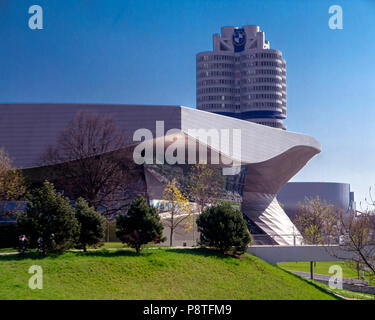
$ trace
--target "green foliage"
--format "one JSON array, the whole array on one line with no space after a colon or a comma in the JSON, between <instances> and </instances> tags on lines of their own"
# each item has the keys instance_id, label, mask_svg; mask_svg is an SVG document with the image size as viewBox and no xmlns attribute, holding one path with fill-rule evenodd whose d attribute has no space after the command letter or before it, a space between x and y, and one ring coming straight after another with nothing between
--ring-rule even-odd
<instances>
[{"instance_id":1,"label":"green foliage","mask_svg":"<svg viewBox=\"0 0 375 320\"><path fill-rule=\"evenodd\" d=\"M306 198L304 203L299 207L298 214L294 220L294 223L302 235L306 244L329 244L333 242L335 237L338 233L337 227L339 218L337 208L321 200L319 196L315 198Z\"/></svg>"},{"instance_id":2,"label":"green foliage","mask_svg":"<svg viewBox=\"0 0 375 320\"><path fill-rule=\"evenodd\" d=\"M79 223L80 227L80 233L77 245L85 251L88 245L95 245L99 243L103 239L105 232L106 225L106 221L104 217L99 214L94 208L89 206L88 202L83 199L84 198L79 198L76 203L75 209L76 211L76 217Z\"/></svg>"},{"instance_id":3,"label":"green foliage","mask_svg":"<svg viewBox=\"0 0 375 320\"><path fill-rule=\"evenodd\" d=\"M0 216L10 214L6 210L6 201L17 200L21 199L24 195L26 190L25 185L24 178L21 171L13 168L12 165L12 161L4 150L0 148Z\"/></svg>"},{"instance_id":4,"label":"green foliage","mask_svg":"<svg viewBox=\"0 0 375 320\"><path fill-rule=\"evenodd\" d=\"M42 248L44 253L51 252L57 252L62 253L74 245L79 235L79 224L76 218L74 209L70 206L69 199L64 197L55 191L53 184L46 181L41 188L34 189L28 199L25 211L17 216L17 226L21 233L25 234L28 239L30 247L36 247L39 236L43 239Z\"/></svg>"},{"instance_id":5,"label":"green foliage","mask_svg":"<svg viewBox=\"0 0 375 320\"><path fill-rule=\"evenodd\" d=\"M169 208L169 217L164 220L170 229L170 246L174 245L173 244L173 237L175 229L181 224L185 224L185 229L186 231L192 228L193 226L192 224L193 222L191 218L193 208L188 199L181 191L175 179L171 180L173 181L167 183L163 193L164 201L166 201Z\"/></svg>"},{"instance_id":6,"label":"green foliage","mask_svg":"<svg viewBox=\"0 0 375 320\"><path fill-rule=\"evenodd\" d=\"M136 249L137 253L140 253L142 245L152 242L160 242L165 240L162 238L163 226L156 208L149 206L144 198L138 195L133 201L126 215L119 215L116 219L117 230L116 235L121 241Z\"/></svg>"},{"instance_id":7,"label":"green foliage","mask_svg":"<svg viewBox=\"0 0 375 320\"><path fill-rule=\"evenodd\" d=\"M207 209L198 217L197 222L198 227L201 234L201 244L216 248L223 252L228 251L230 248L236 252L244 252L250 242L250 236L245 222L240 211L234 209L228 204L220 204L222 205L213 206Z\"/></svg>"}]
</instances>

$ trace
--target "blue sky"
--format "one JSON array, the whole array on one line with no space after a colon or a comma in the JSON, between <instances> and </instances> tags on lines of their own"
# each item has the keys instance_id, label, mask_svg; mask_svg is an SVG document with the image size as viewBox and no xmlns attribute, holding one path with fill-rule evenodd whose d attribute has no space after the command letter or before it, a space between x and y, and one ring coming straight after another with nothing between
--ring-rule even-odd
<instances>
[{"instance_id":1,"label":"blue sky","mask_svg":"<svg viewBox=\"0 0 375 320\"><path fill-rule=\"evenodd\" d=\"M369 0L253 0L133 0L0 0L0 102L64 102L160 104L182 105L195 107L195 56L198 52L212 49L212 34L220 32L221 25L260 25L272 47L281 50L287 62L287 130L311 134L321 142L323 149L293 180L304 181L349 182L356 193L357 201L364 199L370 186L375 186L374 160L375 156L375 0ZM36 3L44 9L44 30L30 30L28 26L28 8ZM344 30L328 29L329 8L333 3L343 7Z\"/></svg>"}]
</instances>

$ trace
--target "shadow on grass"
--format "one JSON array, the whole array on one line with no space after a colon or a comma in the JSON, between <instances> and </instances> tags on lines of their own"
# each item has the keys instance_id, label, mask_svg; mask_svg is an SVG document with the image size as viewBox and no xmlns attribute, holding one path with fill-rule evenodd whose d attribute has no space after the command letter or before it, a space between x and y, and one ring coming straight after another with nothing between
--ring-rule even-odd
<instances>
[{"instance_id":1,"label":"shadow on grass","mask_svg":"<svg viewBox=\"0 0 375 320\"><path fill-rule=\"evenodd\" d=\"M49 258L49 259L68 258L73 256L76 257L106 257L110 258L115 257L126 256L131 257L148 256L152 254L152 252L142 252L138 254L134 251L130 249L128 250L121 249L115 250L111 250L101 249L101 250L82 252L84 251L70 251L63 253L65 254L51 253L46 255L42 255L37 252L30 252L23 254L0 255L0 261L11 261L34 260L43 260Z\"/></svg>"},{"instance_id":2,"label":"shadow on grass","mask_svg":"<svg viewBox=\"0 0 375 320\"><path fill-rule=\"evenodd\" d=\"M56 254L42 255L40 253L36 252L28 252L23 254L16 253L18 254L2 255L0 257L0 262L3 261L19 261L31 259L32 260L42 260L47 258L51 258L54 259L60 257L58 256L62 256L60 254Z\"/></svg>"},{"instance_id":3,"label":"shadow on grass","mask_svg":"<svg viewBox=\"0 0 375 320\"><path fill-rule=\"evenodd\" d=\"M141 254L137 254L135 250L131 248L119 248L118 250L114 250L100 249L102 250L83 252L84 251L74 252L75 255L80 256L96 256L105 257L128 256L132 256L136 257L143 256L150 256L165 253L189 254L192 255L206 257L214 257L222 259L232 259L239 260L239 259L230 255L224 254L218 251L210 249L205 248L183 249L176 248L154 247L146 247L142 249Z\"/></svg>"},{"instance_id":4,"label":"shadow on grass","mask_svg":"<svg viewBox=\"0 0 375 320\"><path fill-rule=\"evenodd\" d=\"M54 259L67 257L100 257L104 258L106 257L110 258L117 257L145 257L154 255L163 252L197 256L204 257L213 257L224 260L231 261L241 261L238 257L222 253L216 250L205 248L184 249L164 248L144 248L140 254L137 254L134 249L128 248L120 248L117 250L108 250L104 248L99 250L85 252L81 251L69 251L63 254L52 253L45 256L40 254L37 252L30 252L23 254L0 255L0 261L20 261L29 259L34 260ZM251 260L248 256L244 260Z\"/></svg>"},{"instance_id":5,"label":"shadow on grass","mask_svg":"<svg viewBox=\"0 0 375 320\"><path fill-rule=\"evenodd\" d=\"M81 257L108 257L108 258L124 256L131 257L137 257L148 256L152 254L153 253L143 252L143 251L139 254L137 254L135 250L129 249L124 250L123 248L116 250L109 250L105 249L94 251L82 252L84 251L75 252L71 252L75 255Z\"/></svg>"},{"instance_id":6,"label":"shadow on grass","mask_svg":"<svg viewBox=\"0 0 375 320\"><path fill-rule=\"evenodd\" d=\"M197 256L208 257L213 257L221 259L230 259L241 260L237 257L232 255L226 254L225 254L217 250L205 248L182 249L167 248L169 249L164 249L165 252L171 252L179 254L188 254Z\"/></svg>"}]
</instances>

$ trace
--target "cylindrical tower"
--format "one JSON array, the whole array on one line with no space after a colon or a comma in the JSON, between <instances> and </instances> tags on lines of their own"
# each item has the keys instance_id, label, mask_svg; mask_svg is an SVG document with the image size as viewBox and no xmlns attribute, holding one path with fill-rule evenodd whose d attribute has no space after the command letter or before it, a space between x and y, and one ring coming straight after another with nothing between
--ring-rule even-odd
<instances>
[{"instance_id":1,"label":"cylindrical tower","mask_svg":"<svg viewBox=\"0 0 375 320\"><path fill-rule=\"evenodd\" d=\"M264 33L260 31L259 26L246 26L242 28L232 27L223 27L220 34L213 35L214 43L214 51L200 52L197 56L197 109L223 114L277 128L286 129L282 121L286 118L286 63L280 51L269 49L269 42L264 40Z\"/></svg>"},{"instance_id":2,"label":"cylindrical tower","mask_svg":"<svg viewBox=\"0 0 375 320\"><path fill-rule=\"evenodd\" d=\"M234 62L235 57L233 55L220 52L202 52L197 55L197 99L198 109L214 112L235 112L236 99L238 105L240 104L239 99L239 93L237 98L236 96Z\"/></svg>"}]
</instances>

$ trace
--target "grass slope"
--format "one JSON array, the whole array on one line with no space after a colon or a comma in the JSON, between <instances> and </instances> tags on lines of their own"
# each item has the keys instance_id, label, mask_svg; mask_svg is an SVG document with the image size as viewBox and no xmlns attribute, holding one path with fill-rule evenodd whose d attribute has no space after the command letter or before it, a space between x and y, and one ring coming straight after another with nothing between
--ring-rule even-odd
<instances>
[{"instance_id":1,"label":"grass slope","mask_svg":"<svg viewBox=\"0 0 375 320\"><path fill-rule=\"evenodd\" d=\"M23 257L17 256L0 256L0 299L335 299L335 297L299 278L279 268L248 254L241 260L233 257L221 255L209 250L199 249L191 250L185 249L145 249L141 255L137 255L131 250L112 251L104 250L86 253L76 252L70 252L60 256L50 256L42 258L35 254L30 254ZM28 288L28 270L31 265L39 265L43 268L44 276L44 288L32 290Z\"/></svg>"}]
</instances>

